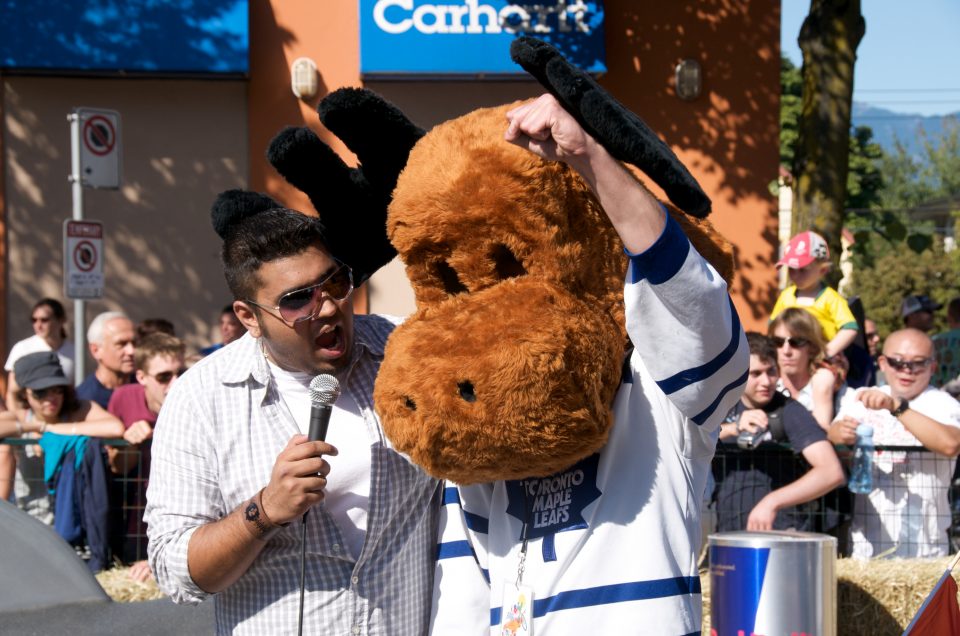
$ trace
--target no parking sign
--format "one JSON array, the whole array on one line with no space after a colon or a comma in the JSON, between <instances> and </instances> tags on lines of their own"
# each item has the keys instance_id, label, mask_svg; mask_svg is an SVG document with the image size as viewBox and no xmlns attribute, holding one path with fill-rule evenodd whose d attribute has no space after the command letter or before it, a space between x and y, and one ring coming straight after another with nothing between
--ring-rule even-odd
<instances>
[{"instance_id":1,"label":"no parking sign","mask_svg":"<svg viewBox=\"0 0 960 636\"><path fill-rule=\"evenodd\" d=\"M87 221L65 220L64 225L64 291L66 297L74 299L102 298L104 285L103 266L103 225L97 221Z\"/></svg>"},{"instance_id":2,"label":"no parking sign","mask_svg":"<svg viewBox=\"0 0 960 636\"><path fill-rule=\"evenodd\" d=\"M75 151L79 153L79 178L84 187L114 189L119 187L121 179L121 169L120 116L117 111L111 110L87 108L77 108L72 119L72 141Z\"/></svg>"}]
</instances>

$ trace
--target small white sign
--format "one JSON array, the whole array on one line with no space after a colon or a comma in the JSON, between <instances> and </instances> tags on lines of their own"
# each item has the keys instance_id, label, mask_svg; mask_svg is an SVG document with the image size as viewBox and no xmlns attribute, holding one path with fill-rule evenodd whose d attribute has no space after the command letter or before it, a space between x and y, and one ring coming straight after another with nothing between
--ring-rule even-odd
<instances>
[{"instance_id":1,"label":"small white sign","mask_svg":"<svg viewBox=\"0 0 960 636\"><path fill-rule=\"evenodd\" d=\"M103 267L103 224L97 221L65 220L64 225L64 292L66 297L73 299L93 299L102 297L104 284Z\"/></svg>"},{"instance_id":2,"label":"small white sign","mask_svg":"<svg viewBox=\"0 0 960 636\"><path fill-rule=\"evenodd\" d=\"M120 115L117 111L82 107L75 110L76 117L72 132L72 143L79 147L79 176L83 186L96 188L113 189L119 188L121 180L121 160Z\"/></svg>"}]
</instances>

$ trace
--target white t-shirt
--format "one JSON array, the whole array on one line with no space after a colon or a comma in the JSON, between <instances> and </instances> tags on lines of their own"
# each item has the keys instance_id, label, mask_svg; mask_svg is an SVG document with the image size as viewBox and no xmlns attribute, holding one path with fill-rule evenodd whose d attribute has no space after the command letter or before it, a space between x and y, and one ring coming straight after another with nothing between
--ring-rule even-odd
<instances>
[{"instance_id":1,"label":"white t-shirt","mask_svg":"<svg viewBox=\"0 0 960 636\"><path fill-rule=\"evenodd\" d=\"M359 405L344 391L333 406L326 441L338 449L338 455L324 457L331 467L325 492L324 505L339 527L354 557L359 557L366 534L371 468L371 446ZM308 434L311 408L309 385L313 376L307 373L287 371L272 363L268 364L282 400L295 421L302 434Z\"/></svg>"},{"instance_id":2,"label":"white t-shirt","mask_svg":"<svg viewBox=\"0 0 960 636\"><path fill-rule=\"evenodd\" d=\"M949 550L946 533L952 519L947 496L956 460L931 452L876 451L874 455L873 490L869 495L856 495L851 530L854 557L865 559L893 550L889 556L920 558L946 557ZM837 417L849 416L861 423L870 423L874 429L874 445L902 446L921 445L917 439L907 431L901 422L885 410L868 410L860 401L852 400L843 404ZM910 402L910 408L945 425L960 427L960 403L944 391L929 387ZM878 387L889 396L890 386Z\"/></svg>"},{"instance_id":3,"label":"white t-shirt","mask_svg":"<svg viewBox=\"0 0 960 636\"><path fill-rule=\"evenodd\" d=\"M20 358L31 353L51 351L51 347L40 337L35 335L17 342L12 348L4 367L6 371L12 372L15 362ZM72 385L74 382L74 345L70 340L65 340L56 352L65 375Z\"/></svg>"}]
</instances>

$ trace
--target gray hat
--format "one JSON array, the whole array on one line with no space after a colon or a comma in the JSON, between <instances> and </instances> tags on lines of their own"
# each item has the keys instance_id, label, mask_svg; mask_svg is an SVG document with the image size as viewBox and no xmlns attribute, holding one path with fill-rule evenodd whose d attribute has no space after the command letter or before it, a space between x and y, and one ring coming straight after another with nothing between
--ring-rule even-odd
<instances>
[{"instance_id":1,"label":"gray hat","mask_svg":"<svg viewBox=\"0 0 960 636\"><path fill-rule=\"evenodd\" d=\"M15 380L20 387L38 390L59 386L66 386L70 384L64 373L57 354L51 351L28 354L19 358L14 364Z\"/></svg>"},{"instance_id":2,"label":"gray hat","mask_svg":"<svg viewBox=\"0 0 960 636\"><path fill-rule=\"evenodd\" d=\"M904 318L914 313L921 311L926 311L932 313L943 306L936 302L928 296L924 295L911 295L904 298L901 305L901 317Z\"/></svg>"}]
</instances>

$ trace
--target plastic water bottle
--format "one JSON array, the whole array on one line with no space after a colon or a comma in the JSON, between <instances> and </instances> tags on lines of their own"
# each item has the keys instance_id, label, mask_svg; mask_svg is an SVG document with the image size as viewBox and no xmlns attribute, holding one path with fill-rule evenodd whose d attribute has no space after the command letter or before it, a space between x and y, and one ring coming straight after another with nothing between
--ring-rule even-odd
<instances>
[{"instance_id":1,"label":"plastic water bottle","mask_svg":"<svg viewBox=\"0 0 960 636\"><path fill-rule=\"evenodd\" d=\"M873 427L866 424L860 424L857 428L857 440L855 445L850 477L847 488L852 492L859 494L868 494L873 491L872 475L874 447L873 438Z\"/></svg>"}]
</instances>

